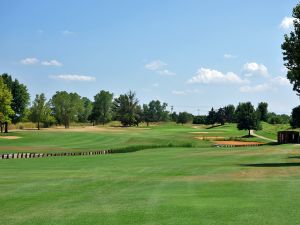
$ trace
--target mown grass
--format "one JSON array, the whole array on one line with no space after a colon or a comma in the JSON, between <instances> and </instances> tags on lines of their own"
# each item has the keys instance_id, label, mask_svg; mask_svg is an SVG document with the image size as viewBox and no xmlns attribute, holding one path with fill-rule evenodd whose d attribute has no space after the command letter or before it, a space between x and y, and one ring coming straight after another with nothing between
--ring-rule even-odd
<instances>
[{"instance_id":1,"label":"mown grass","mask_svg":"<svg viewBox=\"0 0 300 225\"><path fill-rule=\"evenodd\" d=\"M15 150L19 147L34 148L30 151L61 151L88 150L101 147L112 148L121 152L130 151L132 153L90 156L51 157L45 158L0 160L0 224L11 225L67 225L120 224L124 225L141 224L187 224L244 225L263 224L282 225L299 224L300 188L300 145L268 145L260 147L237 148L216 148L208 141L200 141L193 137L208 135L230 137L243 137L248 131L237 131L234 124L206 130L205 127L179 126L172 124L166 124L145 129L127 129L123 132L62 132L44 131L16 132L12 134L23 137L21 139L11 140L0 139L1 152L26 150ZM192 132L216 132L205 134L197 134ZM5 151L5 146L12 148Z\"/></svg>"},{"instance_id":2,"label":"mown grass","mask_svg":"<svg viewBox=\"0 0 300 225\"><path fill-rule=\"evenodd\" d=\"M247 131L238 131L235 124L231 124L207 130L205 126L199 126L187 125L183 126L169 123L161 125L150 126L149 129L141 128L124 128L101 130L97 132L85 130L83 128L82 132L71 132L71 130L61 130L57 131L53 130L50 131L46 129L41 131L34 130L24 131L17 131L11 132L6 135L22 137L20 139L10 140L0 138L0 153L25 152L53 153L56 152L69 152L92 151L110 149L134 148L137 146L146 146L150 147L157 146L168 147L169 145L178 146L211 146L211 141L200 141L194 138L200 136L221 136L225 138L230 138L241 137L247 134ZM210 132L200 134L194 132Z\"/></svg>"}]
</instances>

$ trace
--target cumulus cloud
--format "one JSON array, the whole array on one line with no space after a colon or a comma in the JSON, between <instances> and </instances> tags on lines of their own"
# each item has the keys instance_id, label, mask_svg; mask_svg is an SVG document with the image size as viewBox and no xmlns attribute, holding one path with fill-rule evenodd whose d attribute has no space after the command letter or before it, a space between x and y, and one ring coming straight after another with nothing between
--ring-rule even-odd
<instances>
[{"instance_id":1,"label":"cumulus cloud","mask_svg":"<svg viewBox=\"0 0 300 225\"><path fill-rule=\"evenodd\" d=\"M290 29L293 25L293 21L294 23L295 18L291 17L284 17L280 24L280 28L285 29Z\"/></svg>"},{"instance_id":2,"label":"cumulus cloud","mask_svg":"<svg viewBox=\"0 0 300 225\"><path fill-rule=\"evenodd\" d=\"M56 60L52 60L48 61L42 61L41 64L45 66L60 66L64 65L60 62Z\"/></svg>"},{"instance_id":3,"label":"cumulus cloud","mask_svg":"<svg viewBox=\"0 0 300 225\"><path fill-rule=\"evenodd\" d=\"M166 68L168 64L160 60L157 60L153 61L149 63L144 66L147 70L150 70L155 72L161 75L166 76L172 76L176 75L176 73L171 71L168 69L166 69Z\"/></svg>"},{"instance_id":4,"label":"cumulus cloud","mask_svg":"<svg viewBox=\"0 0 300 225\"><path fill-rule=\"evenodd\" d=\"M261 92L263 92L271 89L271 86L269 84L265 83L266 84L260 84L253 86L244 86L240 87L240 91L246 93Z\"/></svg>"},{"instance_id":5,"label":"cumulus cloud","mask_svg":"<svg viewBox=\"0 0 300 225\"><path fill-rule=\"evenodd\" d=\"M164 62L159 60L154 60L156 61L153 61L145 65L145 68L149 70L155 71L160 70L166 66L167 66L167 63Z\"/></svg>"},{"instance_id":6,"label":"cumulus cloud","mask_svg":"<svg viewBox=\"0 0 300 225\"><path fill-rule=\"evenodd\" d=\"M21 60L21 63L24 65L31 65L36 64L40 61L36 58L32 58L34 57L30 58L26 58Z\"/></svg>"},{"instance_id":7,"label":"cumulus cloud","mask_svg":"<svg viewBox=\"0 0 300 225\"><path fill-rule=\"evenodd\" d=\"M221 83L236 84L240 84L247 83L250 81L242 79L236 74L232 72L229 72L225 74L219 71L210 69L202 68L200 68L197 72L195 76L188 80L187 83L191 84L198 83L210 84L215 83Z\"/></svg>"},{"instance_id":8,"label":"cumulus cloud","mask_svg":"<svg viewBox=\"0 0 300 225\"><path fill-rule=\"evenodd\" d=\"M284 86L289 86L290 84L289 80L285 77L281 76L276 76L278 77L273 77L275 78L271 79L271 83L275 85Z\"/></svg>"},{"instance_id":9,"label":"cumulus cloud","mask_svg":"<svg viewBox=\"0 0 300 225\"><path fill-rule=\"evenodd\" d=\"M253 73L257 73L263 76L267 77L269 74L268 75L268 70L266 66L265 65L254 62L250 62L252 63L248 63L244 64L244 72L245 70L248 74L248 75Z\"/></svg>"},{"instance_id":10,"label":"cumulus cloud","mask_svg":"<svg viewBox=\"0 0 300 225\"><path fill-rule=\"evenodd\" d=\"M56 75L50 76L51 78L60 80L71 81L80 81L87 82L94 81L97 79L94 77L82 75L72 74L59 74L61 75Z\"/></svg>"},{"instance_id":11,"label":"cumulus cloud","mask_svg":"<svg viewBox=\"0 0 300 225\"><path fill-rule=\"evenodd\" d=\"M289 86L290 84L289 80L286 77L278 76L268 80L267 82L262 84L258 84L254 86L244 86L240 87L240 91L246 93L262 92L271 90L275 91L279 88L283 86Z\"/></svg>"},{"instance_id":12,"label":"cumulus cloud","mask_svg":"<svg viewBox=\"0 0 300 225\"><path fill-rule=\"evenodd\" d=\"M167 69L165 69L163 70L157 71L158 74L166 76L173 76L177 74Z\"/></svg>"},{"instance_id":13,"label":"cumulus cloud","mask_svg":"<svg viewBox=\"0 0 300 225\"><path fill-rule=\"evenodd\" d=\"M226 54L225 53L223 57L226 59L230 59L237 58L237 56L227 53Z\"/></svg>"}]
</instances>

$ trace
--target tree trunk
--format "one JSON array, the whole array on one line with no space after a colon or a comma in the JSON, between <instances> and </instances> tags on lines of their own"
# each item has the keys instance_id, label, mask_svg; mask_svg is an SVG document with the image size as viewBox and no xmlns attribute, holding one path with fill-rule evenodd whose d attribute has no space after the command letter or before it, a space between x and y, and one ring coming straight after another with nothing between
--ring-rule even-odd
<instances>
[{"instance_id":1,"label":"tree trunk","mask_svg":"<svg viewBox=\"0 0 300 225\"><path fill-rule=\"evenodd\" d=\"M8 133L8 122L5 122L5 133Z\"/></svg>"},{"instance_id":2,"label":"tree trunk","mask_svg":"<svg viewBox=\"0 0 300 225\"><path fill-rule=\"evenodd\" d=\"M149 126L149 122L145 122L147 123L147 128Z\"/></svg>"},{"instance_id":3,"label":"tree trunk","mask_svg":"<svg viewBox=\"0 0 300 225\"><path fill-rule=\"evenodd\" d=\"M3 125L4 124L0 123L0 128L2 134L3 132Z\"/></svg>"},{"instance_id":4,"label":"tree trunk","mask_svg":"<svg viewBox=\"0 0 300 225\"><path fill-rule=\"evenodd\" d=\"M249 128L248 132L248 136L249 138L251 134L251 130Z\"/></svg>"},{"instance_id":5,"label":"tree trunk","mask_svg":"<svg viewBox=\"0 0 300 225\"><path fill-rule=\"evenodd\" d=\"M38 122L38 130L40 130L40 122Z\"/></svg>"}]
</instances>

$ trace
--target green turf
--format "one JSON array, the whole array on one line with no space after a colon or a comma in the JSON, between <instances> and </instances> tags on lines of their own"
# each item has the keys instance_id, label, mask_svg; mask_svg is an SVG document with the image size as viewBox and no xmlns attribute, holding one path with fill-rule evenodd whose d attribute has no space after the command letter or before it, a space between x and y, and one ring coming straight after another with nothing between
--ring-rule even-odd
<instances>
[{"instance_id":1,"label":"green turf","mask_svg":"<svg viewBox=\"0 0 300 225\"><path fill-rule=\"evenodd\" d=\"M267 145L262 147L232 148L217 148L206 142L195 140L189 132L196 130L188 126L167 125L155 127L151 130L128 130L123 134L106 134L108 139L112 135L113 144L107 143L107 146L117 145L121 147L126 145L153 144L175 141L180 144L190 140L196 147L187 148L179 147L150 149L131 153L106 155L0 160L0 224L29 225L47 224L51 225L118 224L126 225L139 224L187 224L246 225L261 224L284 225L299 224L300 172L300 145ZM67 132L65 134L49 132L38 133L26 132L16 132L24 137L18 141L18 146L37 146L41 145L73 148L77 145L88 148L93 146L91 142L106 143L104 138L98 137L99 134L88 133L86 137L93 138L90 142L80 141L83 134ZM216 128L223 129L227 136L243 135L245 133L236 131L233 125ZM0 141L9 146L11 140ZM68 140L78 140L75 144ZM54 141L48 138L57 138Z\"/></svg>"},{"instance_id":2,"label":"green turf","mask_svg":"<svg viewBox=\"0 0 300 225\"><path fill-rule=\"evenodd\" d=\"M132 146L153 146L157 145L162 146L167 146L170 144L174 146L184 146L188 144L195 146L210 146L211 142L201 142L193 137L202 136L211 136L238 137L246 135L248 131L238 131L235 124L231 124L211 129L201 126L198 129L191 125L187 125L183 126L174 124L165 124L158 126L151 126L150 129L139 128L124 128L115 132L109 131L111 132L102 131L104 132L68 132L68 130L56 132L52 131L23 131L11 132L6 135L11 135L23 137L19 139L13 140L0 139L0 153L21 152L40 152L44 153L63 152L72 152L87 151L111 149L117 149ZM221 133L203 134L190 133L192 132L219 132Z\"/></svg>"}]
</instances>

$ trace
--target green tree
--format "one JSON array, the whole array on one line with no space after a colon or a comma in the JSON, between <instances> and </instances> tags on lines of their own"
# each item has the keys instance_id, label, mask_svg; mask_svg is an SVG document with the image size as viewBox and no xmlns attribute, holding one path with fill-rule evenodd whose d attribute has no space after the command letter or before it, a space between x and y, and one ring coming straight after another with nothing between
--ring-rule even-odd
<instances>
[{"instance_id":1,"label":"green tree","mask_svg":"<svg viewBox=\"0 0 300 225\"><path fill-rule=\"evenodd\" d=\"M11 122L11 116L13 116L14 112L12 108L11 109L11 104L13 97L9 89L2 79L2 77L0 77L0 124L1 134L3 131L3 123L5 126L5 133L9 132L8 131L8 123Z\"/></svg>"},{"instance_id":2,"label":"green tree","mask_svg":"<svg viewBox=\"0 0 300 225\"><path fill-rule=\"evenodd\" d=\"M216 122L222 124L220 125L224 125L226 120L226 118L225 109L223 108L219 108L217 112L216 113Z\"/></svg>"},{"instance_id":3,"label":"green tree","mask_svg":"<svg viewBox=\"0 0 300 225\"><path fill-rule=\"evenodd\" d=\"M236 110L237 123L237 128L240 130L248 130L248 135L250 138L251 132L251 130L257 130L261 129L260 125L260 121L258 117L257 113L254 108L250 101L245 103L239 103Z\"/></svg>"},{"instance_id":4,"label":"green tree","mask_svg":"<svg viewBox=\"0 0 300 225\"><path fill-rule=\"evenodd\" d=\"M181 123L182 125L189 122L193 120L193 115L189 113L185 112L180 112L178 115L177 123Z\"/></svg>"},{"instance_id":5,"label":"green tree","mask_svg":"<svg viewBox=\"0 0 300 225\"><path fill-rule=\"evenodd\" d=\"M268 103L264 102L260 102L258 105L257 110L260 122L261 121L267 122L268 118Z\"/></svg>"},{"instance_id":6,"label":"green tree","mask_svg":"<svg viewBox=\"0 0 300 225\"><path fill-rule=\"evenodd\" d=\"M106 123L110 121L111 121L112 115L112 106L113 94L107 91L101 90L99 93L94 96L94 100L92 114L93 121L97 122L96 123L96 124L100 123L104 125Z\"/></svg>"},{"instance_id":7,"label":"green tree","mask_svg":"<svg viewBox=\"0 0 300 225\"><path fill-rule=\"evenodd\" d=\"M50 124L54 122L54 119L52 115L51 114L51 110L50 105L46 102L46 98L44 94L43 93L39 95L36 95L35 100L34 100L31 108L30 109L30 120L35 123L37 123L37 127L39 131L40 129L40 123Z\"/></svg>"},{"instance_id":8,"label":"green tree","mask_svg":"<svg viewBox=\"0 0 300 225\"><path fill-rule=\"evenodd\" d=\"M92 113L93 105L92 101L85 97L82 97L81 99L83 106L82 111L79 112L78 117L78 122L84 123L88 122Z\"/></svg>"},{"instance_id":9,"label":"green tree","mask_svg":"<svg viewBox=\"0 0 300 225\"><path fill-rule=\"evenodd\" d=\"M206 124L210 124L212 127L216 122L217 114L214 109L213 107L208 113L207 117L206 118Z\"/></svg>"},{"instance_id":10,"label":"green tree","mask_svg":"<svg viewBox=\"0 0 300 225\"><path fill-rule=\"evenodd\" d=\"M76 93L68 93L65 91L60 91L62 92L57 91L53 96L51 100L52 109L53 109L54 116L59 124L64 124L65 128L69 128L71 122L76 121L78 120L78 116L79 112L83 111L83 103L81 100L80 96Z\"/></svg>"},{"instance_id":11,"label":"green tree","mask_svg":"<svg viewBox=\"0 0 300 225\"><path fill-rule=\"evenodd\" d=\"M300 105L298 106L294 108L293 108L291 117L291 121L290 123L293 129L294 128L299 128L300 126Z\"/></svg>"},{"instance_id":12,"label":"green tree","mask_svg":"<svg viewBox=\"0 0 300 225\"><path fill-rule=\"evenodd\" d=\"M234 123L235 121L235 106L231 104L229 105L228 105L224 107L225 113L225 121L229 123Z\"/></svg>"},{"instance_id":13,"label":"green tree","mask_svg":"<svg viewBox=\"0 0 300 225\"><path fill-rule=\"evenodd\" d=\"M206 124L206 117L208 116L204 115L200 115L198 116L194 116L193 119L193 124Z\"/></svg>"},{"instance_id":14,"label":"green tree","mask_svg":"<svg viewBox=\"0 0 300 225\"><path fill-rule=\"evenodd\" d=\"M294 31L290 32L290 34L284 36L284 41L281 47L283 51L283 59L285 62L284 66L285 65L288 70L287 74L287 78L291 81L290 82L293 86L293 90L296 91L297 95L300 95L300 47L299 43L300 37L300 4L299 4L293 9L294 27Z\"/></svg>"},{"instance_id":15,"label":"green tree","mask_svg":"<svg viewBox=\"0 0 300 225\"><path fill-rule=\"evenodd\" d=\"M118 98L114 99L113 106L113 111L115 112L116 118L117 119L121 122L123 126L131 126L135 124L136 124L137 111L138 101L134 92L130 91L126 94L120 95Z\"/></svg>"},{"instance_id":16,"label":"green tree","mask_svg":"<svg viewBox=\"0 0 300 225\"><path fill-rule=\"evenodd\" d=\"M16 79L14 80L13 81L11 76L7 74L2 74L1 77L2 77L4 82L7 86L11 92L13 97L11 104L11 107L15 113L11 116L12 122L15 123L20 122L23 118L25 114L26 109L29 104L30 98L27 88L24 84L18 83L20 82Z\"/></svg>"},{"instance_id":17,"label":"green tree","mask_svg":"<svg viewBox=\"0 0 300 225\"><path fill-rule=\"evenodd\" d=\"M143 106L144 116L144 120L147 124L148 127L149 123L150 122L168 121L168 116L169 112L166 110L167 104L168 103L162 103L158 100L152 100L148 105L144 104Z\"/></svg>"}]
</instances>

